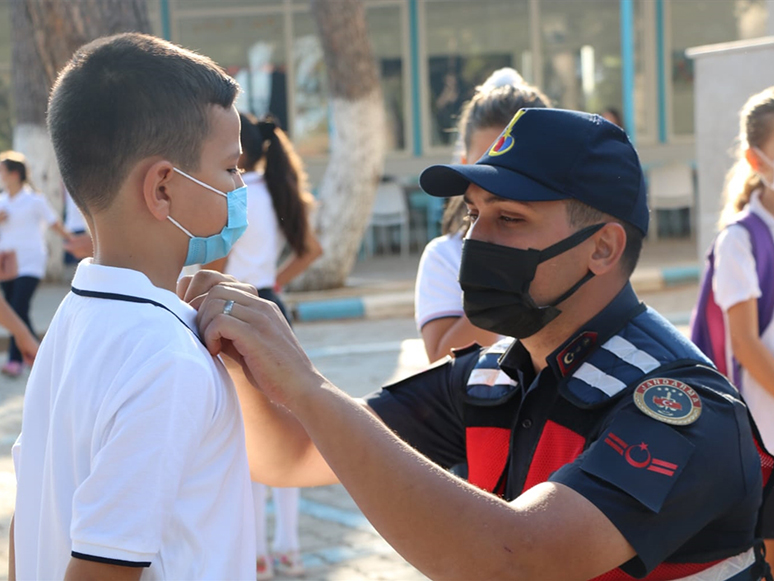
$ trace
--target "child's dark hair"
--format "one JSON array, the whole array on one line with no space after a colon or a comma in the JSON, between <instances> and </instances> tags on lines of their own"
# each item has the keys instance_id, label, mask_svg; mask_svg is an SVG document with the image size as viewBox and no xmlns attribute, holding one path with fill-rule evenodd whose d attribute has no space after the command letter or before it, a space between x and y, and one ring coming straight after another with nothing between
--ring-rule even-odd
<instances>
[{"instance_id":1,"label":"child's dark hair","mask_svg":"<svg viewBox=\"0 0 774 581\"><path fill-rule=\"evenodd\" d=\"M740 112L740 128L738 138L737 161L727 174L724 190L724 206L721 214L719 226L723 227L732 221L735 214L743 209L750 200L753 192L757 189L763 187L763 182L746 159L745 151L753 147L762 148L774 132L774 87L770 87L750 97Z\"/></svg>"},{"instance_id":2,"label":"child's dark hair","mask_svg":"<svg viewBox=\"0 0 774 581\"><path fill-rule=\"evenodd\" d=\"M155 37L136 33L128 33L98 39L80 48L61 72L53 88L49 102L48 125L64 184L81 210L88 215L108 208L132 168L143 159L159 155L186 171L195 171L199 167L202 143L210 133L210 111L212 106L231 107L239 89L238 84L210 59Z\"/></svg>"},{"instance_id":3,"label":"child's dark hair","mask_svg":"<svg viewBox=\"0 0 774 581\"><path fill-rule=\"evenodd\" d=\"M18 152L10 150L0 153L0 161L5 167L8 172L18 173L21 183L29 183L28 176L28 170L25 156Z\"/></svg>"},{"instance_id":4,"label":"child's dark hair","mask_svg":"<svg viewBox=\"0 0 774 581\"><path fill-rule=\"evenodd\" d=\"M307 188L307 177L300 159L286 135L271 118L257 119L252 115L240 113L241 125L241 142L243 153L240 161L241 169L248 171L255 171L257 166L262 165L264 169L264 177L281 230L289 245L297 255L304 255L307 250L306 239L308 227L308 211L313 203L313 199Z\"/></svg>"}]
</instances>

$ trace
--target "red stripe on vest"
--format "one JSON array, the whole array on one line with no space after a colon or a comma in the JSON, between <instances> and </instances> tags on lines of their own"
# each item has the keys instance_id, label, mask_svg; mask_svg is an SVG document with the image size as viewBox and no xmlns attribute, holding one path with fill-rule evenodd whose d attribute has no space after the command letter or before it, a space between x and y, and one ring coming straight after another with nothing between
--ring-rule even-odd
<instances>
[{"instance_id":1,"label":"red stripe on vest","mask_svg":"<svg viewBox=\"0 0 774 581\"><path fill-rule=\"evenodd\" d=\"M536 485L547 481L551 474L566 464L571 462L577 458L583 450L585 438L569 429L549 420L545 425L533 457L522 492L526 491Z\"/></svg>"},{"instance_id":2,"label":"red stripe on vest","mask_svg":"<svg viewBox=\"0 0 774 581\"><path fill-rule=\"evenodd\" d=\"M705 563L663 563L655 568L650 574L640 581L669 581L684 578L695 574L705 570L721 562L723 559ZM634 581L638 579L625 573L619 568L610 571L591 580L592 581Z\"/></svg>"},{"instance_id":3,"label":"red stripe on vest","mask_svg":"<svg viewBox=\"0 0 774 581\"><path fill-rule=\"evenodd\" d=\"M771 477L772 471L774 468L774 458L763 449L760 442L759 443L758 438L754 438L755 444L760 458L762 475L763 486L765 487Z\"/></svg>"},{"instance_id":4,"label":"red stripe on vest","mask_svg":"<svg viewBox=\"0 0 774 581\"><path fill-rule=\"evenodd\" d=\"M493 492L506 466L509 452L511 429L492 427L466 427L466 442L468 466L468 481L473 484L489 492Z\"/></svg>"}]
</instances>

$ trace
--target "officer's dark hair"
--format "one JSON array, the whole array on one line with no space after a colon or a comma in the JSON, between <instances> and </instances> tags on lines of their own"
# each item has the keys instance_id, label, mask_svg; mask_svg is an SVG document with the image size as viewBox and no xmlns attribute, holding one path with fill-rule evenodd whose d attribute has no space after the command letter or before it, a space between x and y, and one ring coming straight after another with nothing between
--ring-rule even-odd
<instances>
[{"instance_id":1,"label":"officer's dark hair","mask_svg":"<svg viewBox=\"0 0 774 581\"><path fill-rule=\"evenodd\" d=\"M28 171L25 156L18 152L9 150L0 153L0 161L5 167L8 172L13 173L17 173L22 184L28 183Z\"/></svg>"},{"instance_id":2,"label":"officer's dark hair","mask_svg":"<svg viewBox=\"0 0 774 581\"><path fill-rule=\"evenodd\" d=\"M64 184L81 210L88 215L109 207L130 171L140 160L160 155L185 171L197 171L200 161L202 144L210 132L211 106L231 107L238 92L238 84L210 59L153 36L136 33L127 33L98 39L79 48L60 74L52 90L48 111L48 126Z\"/></svg>"},{"instance_id":3,"label":"officer's dark hair","mask_svg":"<svg viewBox=\"0 0 774 581\"><path fill-rule=\"evenodd\" d=\"M626 244L621 259L621 266L627 278L632 274L638 262L643 244L643 234L639 229L625 221L620 220L598 210L582 202L572 199L565 201L569 225L579 229L587 226L604 222L614 222L620 224L624 229L626 237Z\"/></svg>"}]
</instances>

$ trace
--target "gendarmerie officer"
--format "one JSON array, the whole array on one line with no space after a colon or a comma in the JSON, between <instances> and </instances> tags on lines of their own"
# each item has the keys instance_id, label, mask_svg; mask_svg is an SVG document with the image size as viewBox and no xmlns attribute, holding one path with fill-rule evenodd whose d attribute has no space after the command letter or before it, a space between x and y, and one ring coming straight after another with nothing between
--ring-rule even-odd
<instances>
[{"instance_id":1,"label":"gendarmerie officer","mask_svg":"<svg viewBox=\"0 0 774 581\"><path fill-rule=\"evenodd\" d=\"M473 224L464 246L460 275L466 314L478 326L511 338L489 349L469 348L427 371L374 394L359 404L338 390L315 370L285 325L268 304L228 285L214 286L200 308L199 323L212 352L222 349L243 363L257 389L243 382L240 389L254 477L273 485L315 485L341 480L378 531L410 562L432 578L617 579L655 575L660 579L759 579L766 573L756 526L771 459L756 442L754 426L736 390L668 322L639 302L629 283L648 224L646 190L638 157L622 130L596 116L569 111L528 109L520 111L482 159L472 166L435 166L422 173L421 186L434 196L464 195ZM181 291L191 298L218 281L205 273ZM468 461L470 485L439 469Z\"/></svg>"}]
</instances>

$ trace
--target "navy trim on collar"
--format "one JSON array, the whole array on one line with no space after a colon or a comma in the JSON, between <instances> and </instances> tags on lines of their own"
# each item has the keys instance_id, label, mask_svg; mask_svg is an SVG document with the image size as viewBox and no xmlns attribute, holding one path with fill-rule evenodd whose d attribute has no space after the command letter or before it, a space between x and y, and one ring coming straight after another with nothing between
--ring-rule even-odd
<instances>
[{"instance_id":1,"label":"navy trim on collar","mask_svg":"<svg viewBox=\"0 0 774 581\"><path fill-rule=\"evenodd\" d=\"M628 282L615 298L599 313L585 324L565 342L546 358L547 365L553 370L555 377L562 378L570 375L600 346L626 326L629 321L646 310L646 306L640 301Z\"/></svg>"},{"instance_id":2,"label":"navy trim on collar","mask_svg":"<svg viewBox=\"0 0 774 581\"><path fill-rule=\"evenodd\" d=\"M573 335L545 359L557 380L570 375L581 364L602 344L622 329L633 318L646 310L646 306L641 302L628 282L614 299L599 313L580 328ZM535 378L531 373L524 371L531 368L530 355L519 341L515 340L500 358L500 366L510 377L517 378L520 373Z\"/></svg>"}]
</instances>

